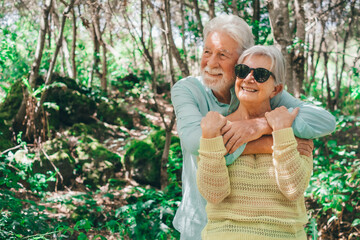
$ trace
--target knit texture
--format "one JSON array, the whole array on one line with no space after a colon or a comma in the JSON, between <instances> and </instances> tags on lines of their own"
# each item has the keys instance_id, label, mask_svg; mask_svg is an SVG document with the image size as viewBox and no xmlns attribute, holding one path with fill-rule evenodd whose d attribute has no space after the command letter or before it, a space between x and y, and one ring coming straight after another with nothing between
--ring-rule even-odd
<instances>
[{"instance_id":1,"label":"knit texture","mask_svg":"<svg viewBox=\"0 0 360 240\"><path fill-rule=\"evenodd\" d=\"M259 239L263 240L270 239L306 239L304 225L307 221L306 209L303 194L308 185L312 171L312 158L300 155L297 150L297 144L291 127L273 132L274 145L272 154L241 155L232 165L227 166L224 157L226 150L221 136L209 139L201 138L198 161L197 180L199 191L208 203L206 207L208 223L202 233L202 239L246 239L254 240Z\"/></svg>"}]
</instances>

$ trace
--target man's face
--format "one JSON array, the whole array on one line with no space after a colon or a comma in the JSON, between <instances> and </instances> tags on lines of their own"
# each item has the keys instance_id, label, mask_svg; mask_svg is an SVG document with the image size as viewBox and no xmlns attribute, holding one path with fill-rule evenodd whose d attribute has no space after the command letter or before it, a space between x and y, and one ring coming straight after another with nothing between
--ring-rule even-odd
<instances>
[{"instance_id":1,"label":"man's face","mask_svg":"<svg viewBox=\"0 0 360 240\"><path fill-rule=\"evenodd\" d=\"M228 35L226 33L218 32L211 32L208 36L205 42L201 62L201 70L204 81L205 84L215 92L220 92L229 91L234 84L235 78L234 68L239 57L238 48L238 43Z\"/></svg>"}]
</instances>

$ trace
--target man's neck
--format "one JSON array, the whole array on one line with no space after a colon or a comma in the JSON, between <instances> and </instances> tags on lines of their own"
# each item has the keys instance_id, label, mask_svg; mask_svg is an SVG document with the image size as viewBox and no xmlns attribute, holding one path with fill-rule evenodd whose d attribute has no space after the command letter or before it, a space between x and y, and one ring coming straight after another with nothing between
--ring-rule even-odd
<instances>
[{"instance_id":1,"label":"man's neck","mask_svg":"<svg viewBox=\"0 0 360 240\"><path fill-rule=\"evenodd\" d=\"M227 104L230 104L231 100L231 94L229 89L221 91L216 91L212 90L212 91L214 95L217 99L219 102Z\"/></svg>"}]
</instances>

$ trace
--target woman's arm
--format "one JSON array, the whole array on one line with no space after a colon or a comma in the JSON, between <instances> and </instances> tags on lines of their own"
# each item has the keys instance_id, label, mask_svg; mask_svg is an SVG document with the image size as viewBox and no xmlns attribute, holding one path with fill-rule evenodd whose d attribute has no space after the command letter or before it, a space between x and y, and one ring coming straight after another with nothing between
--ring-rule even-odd
<instances>
[{"instance_id":1,"label":"woman's arm","mask_svg":"<svg viewBox=\"0 0 360 240\"><path fill-rule=\"evenodd\" d=\"M297 148L297 143L291 126L298 112L298 107L291 113L284 107L279 107L272 111L265 114L265 116L269 124L274 131L272 132L274 144L273 149L273 162L275 169L275 175L277 184L280 190L284 195L284 196L290 200L296 200L302 197L309 183L312 170L312 157L307 157L298 153Z\"/></svg>"},{"instance_id":2,"label":"woman's arm","mask_svg":"<svg viewBox=\"0 0 360 240\"><path fill-rule=\"evenodd\" d=\"M210 203L217 204L223 201L230 193L230 181L227 167L225 161L224 155L226 152L223 142L222 138L223 137L219 136L214 138L201 138L200 143L199 155L198 160L197 179L197 183L199 191L206 201Z\"/></svg>"},{"instance_id":3,"label":"woman's arm","mask_svg":"<svg viewBox=\"0 0 360 240\"><path fill-rule=\"evenodd\" d=\"M308 157L304 155L300 155L296 148L297 147L297 143L294 136L292 128L285 128L273 132L274 143L273 150L273 163L275 168L275 172L276 180L278 186L283 195L290 200L296 200L303 196L305 191L308 186L310 179L313 167L312 157Z\"/></svg>"},{"instance_id":4,"label":"woman's arm","mask_svg":"<svg viewBox=\"0 0 360 240\"><path fill-rule=\"evenodd\" d=\"M222 137L220 131L227 122L226 118L216 112L209 112L201 121L202 136L200 141L200 145L198 161L197 182L198 187L201 194L208 202L216 204L219 203L230 194L230 181L224 155L226 154L226 150L224 146Z\"/></svg>"}]
</instances>

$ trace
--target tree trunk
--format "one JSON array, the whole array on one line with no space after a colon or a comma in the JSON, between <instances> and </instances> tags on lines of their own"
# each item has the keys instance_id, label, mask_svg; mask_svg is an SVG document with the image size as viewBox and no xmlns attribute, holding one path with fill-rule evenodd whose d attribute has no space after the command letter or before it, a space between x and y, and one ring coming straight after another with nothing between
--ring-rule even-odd
<instances>
[{"instance_id":1,"label":"tree trunk","mask_svg":"<svg viewBox=\"0 0 360 240\"><path fill-rule=\"evenodd\" d=\"M260 20L260 1L258 0L253 0L253 15L252 19L253 27L253 32L255 40L255 43L258 43L259 39Z\"/></svg>"},{"instance_id":2,"label":"tree trunk","mask_svg":"<svg viewBox=\"0 0 360 240\"><path fill-rule=\"evenodd\" d=\"M209 12L209 18L211 19L215 17L215 0L208 0Z\"/></svg>"},{"instance_id":3,"label":"tree trunk","mask_svg":"<svg viewBox=\"0 0 360 240\"><path fill-rule=\"evenodd\" d=\"M203 28L200 12L198 4L198 0L193 0L194 10L195 8L195 13L197 20L197 24L199 31L199 35L202 39L203 35ZM166 16L166 19L169 19L167 18L171 16ZM163 0L166 2L167 2L167 0ZM167 4L170 5L170 2ZM166 6L166 3L165 4ZM165 10L166 12L166 9Z\"/></svg>"},{"instance_id":4,"label":"tree trunk","mask_svg":"<svg viewBox=\"0 0 360 240\"><path fill-rule=\"evenodd\" d=\"M76 48L77 32L76 19L75 10L73 9L71 10L72 14L72 32L73 38L72 42L71 55L72 76L75 80L77 76L76 65L75 57L76 55Z\"/></svg>"},{"instance_id":5,"label":"tree trunk","mask_svg":"<svg viewBox=\"0 0 360 240\"><path fill-rule=\"evenodd\" d=\"M171 18L170 8L170 4L169 0L164 0L165 4L165 8L166 18L165 16L167 27L167 37L171 52L175 59L177 63L181 70L183 78L189 76L189 71L188 67L182 59L178 49L177 48L174 41L172 31L172 27L170 22ZM202 32L201 18L197 19L200 21L199 26ZM202 35L202 33L201 32L201 37Z\"/></svg>"},{"instance_id":6,"label":"tree trunk","mask_svg":"<svg viewBox=\"0 0 360 240\"><path fill-rule=\"evenodd\" d=\"M293 50L294 54L293 64L294 63L293 71L295 79L294 80L294 95L299 98L300 97L300 93L304 94L304 91L302 87L303 85L304 80L305 58L304 54L305 54L304 48L305 42L305 14L303 6L303 0L295 0L295 7L296 29L296 33L297 41L298 41Z\"/></svg>"},{"instance_id":7,"label":"tree trunk","mask_svg":"<svg viewBox=\"0 0 360 240\"><path fill-rule=\"evenodd\" d=\"M166 136L164 148L163 153L161 159L161 171L160 176L161 190L164 190L167 185L168 187L168 179L167 166L169 155L169 153L171 141L172 132L170 131L173 129L166 128Z\"/></svg>"},{"instance_id":8,"label":"tree trunk","mask_svg":"<svg viewBox=\"0 0 360 240\"><path fill-rule=\"evenodd\" d=\"M336 86L334 100L335 109L338 109L339 107L339 99L341 86L343 71L344 73L345 63L346 65L345 61L346 49L349 38L351 31L352 23L354 22L354 18L356 15L355 6L356 0L352 0L350 8L351 12L350 19L348 23L348 27L346 31L345 32L345 36L343 41L342 60L342 64L340 69L340 73L338 78L336 82Z\"/></svg>"},{"instance_id":9,"label":"tree trunk","mask_svg":"<svg viewBox=\"0 0 360 240\"><path fill-rule=\"evenodd\" d=\"M94 30L95 38L98 43L97 44L97 51L98 63L100 60L99 54L100 49L100 45L102 49L102 56L101 60L102 66L102 72L99 71L99 68L97 68L97 72L100 78L102 91L106 92L107 94L107 79L106 77L107 73L107 69L106 46L103 39L102 38L102 32L100 28L100 16L99 14L100 10L100 6L99 6L97 1L93 0L91 6L93 15L92 16L92 21Z\"/></svg>"},{"instance_id":10,"label":"tree trunk","mask_svg":"<svg viewBox=\"0 0 360 240\"><path fill-rule=\"evenodd\" d=\"M287 48L291 44L292 40L290 26L289 14L288 9L288 0L272 0L274 1L267 0L267 7L269 12L270 20L275 42L275 45L279 46L284 57L286 61L286 83L288 92L294 93L294 82L292 74L292 58L291 53L289 53Z\"/></svg>"},{"instance_id":11,"label":"tree trunk","mask_svg":"<svg viewBox=\"0 0 360 240\"><path fill-rule=\"evenodd\" d=\"M59 35L56 44L56 48L51 62L50 65L45 83L45 85L50 85L52 82L52 77L54 68L56 63L57 57L57 56L62 45L63 39L63 34L67 16L71 10L75 1L76 0L71 0L70 4L65 9L63 13L61 23L61 27L59 31ZM48 91L46 90L42 93L40 101L39 106L43 106L42 105L47 97Z\"/></svg>"},{"instance_id":12,"label":"tree trunk","mask_svg":"<svg viewBox=\"0 0 360 240\"><path fill-rule=\"evenodd\" d=\"M36 84L36 79L38 78L39 74L39 70L43 52L45 42L46 34L48 28L48 24L49 14L52 4L52 0L47 0L45 1L44 2L44 7L42 11L42 17L40 23L40 30L38 38L38 42L37 47L35 53L35 57L34 61L32 65L29 79L29 83L32 88L35 88Z\"/></svg>"},{"instance_id":13,"label":"tree trunk","mask_svg":"<svg viewBox=\"0 0 360 240\"><path fill-rule=\"evenodd\" d=\"M186 42L185 31L185 24L184 7L184 0L181 0L180 4L181 20L181 25L182 41L182 46L184 54L184 61L187 66L190 66L188 65L187 56L187 50L185 42Z\"/></svg>"},{"instance_id":14,"label":"tree trunk","mask_svg":"<svg viewBox=\"0 0 360 240\"><path fill-rule=\"evenodd\" d=\"M36 86L36 80L39 76L39 70L46 38L46 34L48 29L48 25L49 15L52 4L52 0L44 0L44 6L42 10L42 14L40 24L40 29L38 39L37 47L35 53L35 57L31 69L29 79L29 85L33 90ZM23 98L19 109L14 119L13 126L15 132L21 131L26 132L27 124L25 120L27 105L31 104L32 100L29 98L31 97L28 89L25 87L23 90Z\"/></svg>"}]
</instances>

